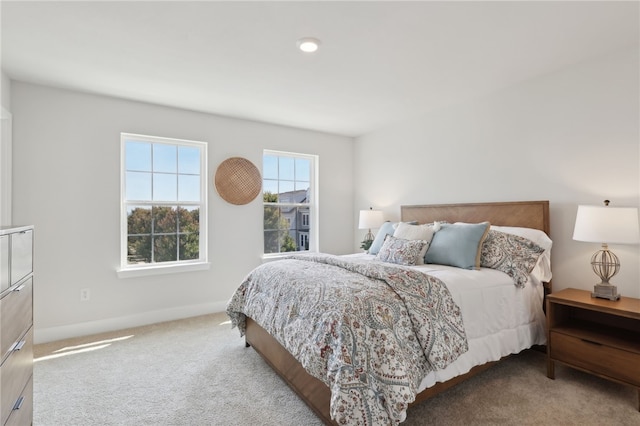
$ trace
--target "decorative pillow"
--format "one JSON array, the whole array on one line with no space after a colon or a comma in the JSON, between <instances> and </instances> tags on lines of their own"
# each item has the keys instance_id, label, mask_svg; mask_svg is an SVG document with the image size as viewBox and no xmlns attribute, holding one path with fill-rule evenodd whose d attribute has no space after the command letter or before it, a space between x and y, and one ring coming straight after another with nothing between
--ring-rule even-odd
<instances>
[{"instance_id":1,"label":"decorative pillow","mask_svg":"<svg viewBox=\"0 0 640 426\"><path fill-rule=\"evenodd\" d=\"M435 233L425 257L425 263L448 265L468 269L480 268L480 256L482 244L489 230L490 225L489 221L475 224L463 223L456 223L452 224L442 223L439 231Z\"/></svg>"},{"instance_id":2,"label":"decorative pillow","mask_svg":"<svg viewBox=\"0 0 640 426\"><path fill-rule=\"evenodd\" d=\"M422 240L406 240L387 235L381 248L376 257L380 261L404 265L415 265L416 261L425 245L426 245L426 242Z\"/></svg>"},{"instance_id":3,"label":"decorative pillow","mask_svg":"<svg viewBox=\"0 0 640 426\"><path fill-rule=\"evenodd\" d=\"M375 237L373 242L369 248L368 253L373 255L377 255L382 246L387 235L393 235L398 224L388 221L383 223ZM417 224L417 222L407 222L410 223Z\"/></svg>"},{"instance_id":4,"label":"decorative pillow","mask_svg":"<svg viewBox=\"0 0 640 426\"><path fill-rule=\"evenodd\" d=\"M440 224L433 224L415 225L407 223L399 223L393 234L394 238L399 238L407 240L421 240L426 242L421 254L416 260L416 265L420 265L424 264L424 257L432 240L434 233L440 228Z\"/></svg>"},{"instance_id":5,"label":"decorative pillow","mask_svg":"<svg viewBox=\"0 0 640 426\"><path fill-rule=\"evenodd\" d=\"M481 255L481 266L499 270L506 273L514 280L514 284L518 287L524 287L528 279L529 275L536 265L538 259L545 249L526 238L512 234L505 233L492 229L489 232L482 246Z\"/></svg>"},{"instance_id":6,"label":"decorative pillow","mask_svg":"<svg viewBox=\"0 0 640 426\"><path fill-rule=\"evenodd\" d=\"M498 231L505 233L516 235L530 240L541 247L546 250L551 250L553 242L545 232L541 230L531 228L519 227L515 227L501 226L491 225L490 229Z\"/></svg>"},{"instance_id":7,"label":"decorative pillow","mask_svg":"<svg viewBox=\"0 0 640 426\"><path fill-rule=\"evenodd\" d=\"M534 268L530 274L532 276L540 282L550 282L552 278L551 265L551 250L553 242L545 232L537 229L522 227L517 227L497 226L491 225L491 230L494 230L523 237L532 241L536 244L544 249L544 251L538 260Z\"/></svg>"}]
</instances>

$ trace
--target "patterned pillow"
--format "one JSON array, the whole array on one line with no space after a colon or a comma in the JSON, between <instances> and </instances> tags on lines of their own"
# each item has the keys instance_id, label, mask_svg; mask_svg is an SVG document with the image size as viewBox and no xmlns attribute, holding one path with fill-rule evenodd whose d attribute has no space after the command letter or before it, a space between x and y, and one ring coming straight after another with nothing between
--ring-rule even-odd
<instances>
[{"instance_id":1,"label":"patterned pillow","mask_svg":"<svg viewBox=\"0 0 640 426\"><path fill-rule=\"evenodd\" d=\"M494 230L490 230L482 246L481 255L481 266L498 270L506 273L514 280L514 284L518 287L523 287L528 279L529 275L535 266L539 257L545 250L529 239L523 237Z\"/></svg>"},{"instance_id":2,"label":"patterned pillow","mask_svg":"<svg viewBox=\"0 0 640 426\"><path fill-rule=\"evenodd\" d=\"M433 223L421 225L400 222L393 233L393 237L408 240L422 240L426 243L420 255L416 260L416 265L424 265L424 257L433 238L434 233L440 228L440 224L433 224Z\"/></svg>"},{"instance_id":3,"label":"patterned pillow","mask_svg":"<svg viewBox=\"0 0 640 426\"><path fill-rule=\"evenodd\" d=\"M399 224L388 221L381 226L372 243L368 251L369 254L375 255L378 253L384 242L386 235L393 235L398 225ZM417 224L417 222L414 221L410 222L405 223L412 224Z\"/></svg>"},{"instance_id":4,"label":"patterned pillow","mask_svg":"<svg viewBox=\"0 0 640 426\"><path fill-rule=\"evenodd\" d=\"M387 235L381 248L376 257L376 259L381 261L403 265L415 265L417 260L420 255L422 250L426 244L426 242L422 240L407 240L393 237L392 235Z\"/></svg>"}]
</instances>

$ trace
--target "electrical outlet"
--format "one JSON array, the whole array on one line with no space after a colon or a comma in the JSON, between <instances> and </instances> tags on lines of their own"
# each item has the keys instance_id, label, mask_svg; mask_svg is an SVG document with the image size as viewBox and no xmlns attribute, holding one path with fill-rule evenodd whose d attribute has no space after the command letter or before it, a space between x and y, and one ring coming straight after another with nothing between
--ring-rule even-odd
<instances>
[{"instance_id":1,"label":"electrical outlet","mask_svg":"<svg viewBox=\"0 0 640 426\"><path fill-rule=\"evenodd\" d=\"M80 290L80 300L82 301L86 301L90 300L90 290L89 288L85 288Z\"/></svg>"}]
</instances>

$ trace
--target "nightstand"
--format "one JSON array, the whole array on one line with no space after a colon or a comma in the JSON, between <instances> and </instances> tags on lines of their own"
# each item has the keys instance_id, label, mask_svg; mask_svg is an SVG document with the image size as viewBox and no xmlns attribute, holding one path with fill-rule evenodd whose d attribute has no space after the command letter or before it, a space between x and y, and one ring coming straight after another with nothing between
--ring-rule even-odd
<instances>
[{"instance_id":1,"label":"nightstand","mask_svg":"<svg viewBox=\"0 0 640 426\"><path fill-rule=\"evenodd\" d=\"M635 387L638 393L638 408L640 412L640 299L624 297L617 301L593 298L590 292L569 288L547 296L546 302L547 312L547 377L555 379L555 362L558 361L569 366L598 376L610 380Z\"/></svg>"}]
</instances>

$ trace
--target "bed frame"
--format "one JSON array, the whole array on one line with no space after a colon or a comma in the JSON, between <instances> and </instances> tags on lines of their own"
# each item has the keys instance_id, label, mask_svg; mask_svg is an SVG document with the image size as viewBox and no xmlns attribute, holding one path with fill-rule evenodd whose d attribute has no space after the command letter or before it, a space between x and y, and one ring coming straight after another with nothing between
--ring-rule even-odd
<instances>
[{"instance_id":1,"label":"bed frame","mask_svg":"<svg viewBox=\"0 0 640 426\"><path fill-rule=\"evenodd\" d=\"M425 223L436 221L461 222L474 223L488 221L494 225L527 227L541 230L550 235L549 209L549 201L525 201L523 202L502 202L401 206L401 220ZM250 318L246 320L246 346L252 346L263 358L316 414L320 418L328 425L337 425L330 417L330 390L322 381L308 374L299 362L274 338ZM499 361L495 361L474 367L468 373L434 385L421 392L410 406L417 404L487 369ZM546 293L551 292L551 283L545 283Z\"/></svg>"}]
</instances>

